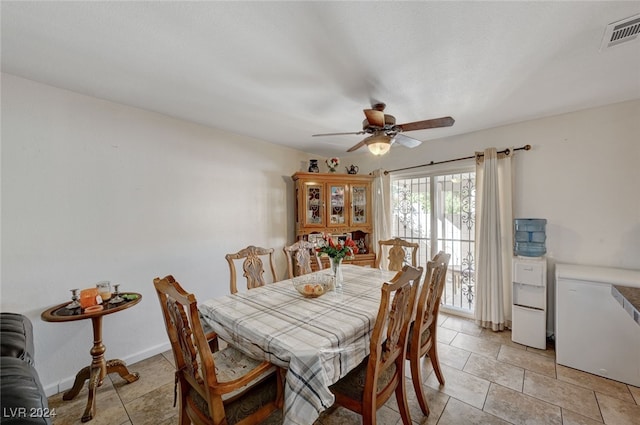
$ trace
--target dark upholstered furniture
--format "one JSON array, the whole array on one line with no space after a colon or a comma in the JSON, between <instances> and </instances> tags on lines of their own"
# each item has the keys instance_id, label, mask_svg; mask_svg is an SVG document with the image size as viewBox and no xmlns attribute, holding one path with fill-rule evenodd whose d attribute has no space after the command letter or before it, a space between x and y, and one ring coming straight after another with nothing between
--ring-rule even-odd
<instances>
[{"instance_id":1,"label":"dark upholstered furniture","mask_svg":"<svg viewBox=\"0 0 640 425\"><path fill-rule=\"evenodd\" d=\"M1 348L0 369L0 392L2 411L0 418L0 424L4 425L15 424L27 425L32 424L52 424L52 418L48 406L48 402L34 365L34 348L32 323L27 317L20 314L2 312L0 316L0 344Z\"/></svg>"}]
</instances>

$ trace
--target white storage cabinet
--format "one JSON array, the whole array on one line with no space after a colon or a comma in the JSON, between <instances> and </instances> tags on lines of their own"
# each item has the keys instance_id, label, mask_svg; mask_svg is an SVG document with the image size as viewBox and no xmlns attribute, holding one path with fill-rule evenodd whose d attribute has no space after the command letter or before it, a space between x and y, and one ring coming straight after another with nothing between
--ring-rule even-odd
<instances>
[{"instance_id":1,"label":"white storage cabinet","mask_svg":"<svg viewBox=\"0 0 640 425\"><path fill-rule=\"evenodd\" d=\"M512 316L512 341L539 349L546 349L547 283L546 275L547 265L545 257L531 258L515 257L513 261Z\"/></svg>"},{"instance_id":2,"label":"white storage cabinet","mask_svg":"<svg viewBox=\"0 0 640 425\"><path fill-rule=\"evenodd\" d=\"M640 271L611 268L564 264L556 264L556 318L555 322L556 346L556 363L632 385L640 387L640 327L628 314L611 293L611 285L619 285L640 288Z\"/></svg>"}]
</instances>

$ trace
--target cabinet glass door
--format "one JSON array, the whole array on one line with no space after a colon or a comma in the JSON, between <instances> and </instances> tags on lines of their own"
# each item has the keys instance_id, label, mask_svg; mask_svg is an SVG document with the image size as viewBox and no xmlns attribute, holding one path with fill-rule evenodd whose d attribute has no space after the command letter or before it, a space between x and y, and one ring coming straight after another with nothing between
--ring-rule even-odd
<instances>
[{"instance_id":1,"label":"cabinet glass door","mask_svg":"<svg viewBox=\"0 0 640 425\"><path fill-rule=\"evenodd\" d=\"M365 185L353 185L351 193L351 221L353 225L358 225L367 224L368 216L368 198L367 200L368 187Z\"/></svg>"},{"instance_id":2,"label":"cabinet glass door","mask_svg":"<svg viewBox=\"0 0 640 425\"><path fill-rule=\"evenodd\" d=\"M346 199L346 185L336 184L328 184L328 191L330 199L329 214L329 225L347 225L346 220L346 213L345 209Z\"/></svg>"},{"instance_id":3,"label":"cabinet glass door","mask_svg":"<svg viewBox=\"0 0 640 425\"><path fill-rule=\"evenodd\" d=\"M314 225L323 226L325 225L323 217L324 199L322 184L312 184L305 184L305 194L306 198L305 207L305 217L304 215L305 225Z\"/></svg>"}]
</instances>

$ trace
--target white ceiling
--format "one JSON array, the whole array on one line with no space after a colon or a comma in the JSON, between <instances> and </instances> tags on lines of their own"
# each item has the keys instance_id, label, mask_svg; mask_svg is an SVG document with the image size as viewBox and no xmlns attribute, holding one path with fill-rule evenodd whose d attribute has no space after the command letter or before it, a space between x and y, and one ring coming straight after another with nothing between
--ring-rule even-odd
<instances>
[{"instance_id":1,"label":"white ceiling","mask_svg":"<svg viewBox=\"0 0 640 425\"><path fill-rule=\"evenodd\" d=\"M402 123L450 115L456 119L454 127L410 132L406 134L423 141L581 109L640 98L640 39L601 51L600 46L606 24L640 13L640 1L570 2L90 2L13 2L1 1L2 71L59 87L288 146L319 155L341 155L364 136L310 137L316 133L358 131L371 101L385 101L389 113Z\"/></svg>"}]
</instances>

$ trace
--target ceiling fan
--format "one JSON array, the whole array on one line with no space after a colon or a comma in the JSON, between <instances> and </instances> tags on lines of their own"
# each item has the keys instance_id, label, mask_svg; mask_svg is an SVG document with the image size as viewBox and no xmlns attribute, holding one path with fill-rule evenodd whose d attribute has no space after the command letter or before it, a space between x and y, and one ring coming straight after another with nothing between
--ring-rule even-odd
<instances>
[{"instance_id":1,"label":"ceiling fan","mask_svg":"<svg viewBox=\"0 0 640 425\"><path fill-rule=\"evenodd\" d=\"M382 155L388 152L392 144L396 142L401 145L411 148L421 145L421 141L402 134L404 132L427 129L452 126L455 121L452 117L444 117L402 124L397 124L394 116L383 113L386 105L383 103L377 103L372 105L372 109L367 109L363 110L366 118L363 122L362 131L352 132L316 134L312 136L326 136L360 134L370 134L370 135L346 151L351 152L365 146L375 155Z\"/></svg>"}]
</instances>

